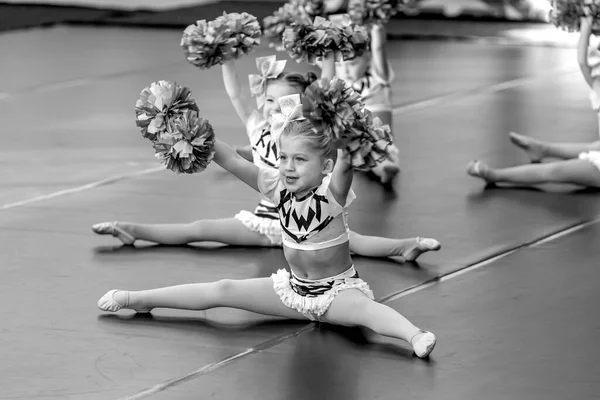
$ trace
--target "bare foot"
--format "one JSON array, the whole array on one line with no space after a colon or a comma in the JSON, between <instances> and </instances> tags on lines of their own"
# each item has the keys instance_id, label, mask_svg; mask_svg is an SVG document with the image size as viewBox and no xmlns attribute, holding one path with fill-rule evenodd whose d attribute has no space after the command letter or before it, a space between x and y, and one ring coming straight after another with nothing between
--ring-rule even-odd
<instances>
[{"instance_id":1,"label":"bare foot","mask_svg":"<svg viewBox=\"0 0 600 400\"><path fill-rule=\"evenodd\" d=\"M119 226L117 221L112 222L104 222L96 224L92 226L92 230L96 233L100 235L111 235L118 238L123 244L127 245L131 245L135 242L136 238L125 230L123 227Z\"/></svg>"},{"instance_id":2,"label":"bare foot","mask_svg":"<svg viewBox=\"0 0 600 400\"><path fill-rule=\"evenodd\" d=\"M488 165L481 161L476 160L470 162L467 167L467 173L472 176L483 179L488 183L493 183L494 181L491 175L491 170Z\"/></svg>"},{"instance_id":3,"label":"bare foot","mask_svg":"<svg viewBox=\"0 0 600 400\"><path fill-rule=\"evenodd\" d=\"M514 132L510 132L509 137L512 143L519 147L526 152L529 158L531 163L540 163L544 157L544 153L542 145L538 141L534 139Z\"/></svg>"},{"instance_id":4,"label":"bare foot","mask_svg":"<svg viewBox=\"0 0 600 400\"><path fill-rule=\"evenodd\" d=\"M430 238L423 238L417 237L413 246L410 247L407 251L402 254L402 257L408 262L414 261L422 254L429 251L437 251L441 248L441 244L437 240Z\"/></svg>"}]
</instances>

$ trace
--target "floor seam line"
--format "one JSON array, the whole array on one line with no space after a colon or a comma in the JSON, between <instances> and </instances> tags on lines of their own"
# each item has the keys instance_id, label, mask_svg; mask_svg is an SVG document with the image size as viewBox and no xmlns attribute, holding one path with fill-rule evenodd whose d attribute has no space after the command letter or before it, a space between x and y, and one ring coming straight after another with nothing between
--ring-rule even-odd
<instances>
[{"instance_id":1,"label":"floor seam line","mask_svg":"<svg viewBox=\"0 0 600 400\"><path fill-rule=\"evenodd\" d=\"M389 302L423 290L441 282L449 280L509 256L517 252L525 249L534 248L540 245L585 228L596 223L600 222L600 214L594 218L573 224L569 226L541 236L537 238L485 258L448 273L438 275L426 281L387 295L382 297L379 301L384 302Z\"/></svg>"}]
</instances>

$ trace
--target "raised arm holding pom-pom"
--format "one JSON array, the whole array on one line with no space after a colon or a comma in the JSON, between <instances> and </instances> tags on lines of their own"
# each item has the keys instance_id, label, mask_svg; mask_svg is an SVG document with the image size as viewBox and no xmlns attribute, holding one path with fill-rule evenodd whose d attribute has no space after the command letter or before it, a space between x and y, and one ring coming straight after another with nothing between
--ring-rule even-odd
<instances>
[{"instance_id":1,"label":"raised arm holding pom-pom","mask_svg":"<svg viewBox=\"0 0 600 400\"><path fill-rule=\"evenodd\" d=\"M188 284L141 291L110 290L98 300L98 307L105 312L116 312L124 308L147 313L156 308L165 308L189 310L205 310L217 307L228 307L246 310L267 315L307 321L316 321L345 326L367 327L379 334L407 341L419 358L426 358L433 350L437 341L434 334L418 328L405 317L387 305L376 302L367 282L360 278L350 258L348 219L348 208L355 196L351 188L353 169L345 163L343 155L335 161L336 153L332 138L312 125L302 114L301 97L297 94L280 98L282 114L274 115L280 144L281 158L278 170L252 167L225 144L217 141L215 161L230 171L276 204L281 225L284 253L289 269L281 268L270 277Z\"/></svg>"}]
</instances>

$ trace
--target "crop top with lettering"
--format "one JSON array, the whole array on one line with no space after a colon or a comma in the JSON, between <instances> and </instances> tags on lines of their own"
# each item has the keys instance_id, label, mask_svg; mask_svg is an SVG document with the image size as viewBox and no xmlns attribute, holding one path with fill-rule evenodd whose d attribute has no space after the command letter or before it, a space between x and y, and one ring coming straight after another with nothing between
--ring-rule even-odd
<instances>
[{"instance_id":1,"label":"crop top with lettering","mask_svg":"<svg viewBox=\"0 0 600 400\"><path fill-rule=\"evenodd\" d=\"M246 130L252 149L253 163L260 168L269 168L277 170L279 164L278 155L277 144L271 135L269 122L265 119L260 112L255 109L248 119L246 125ZM280 219L275 205L263 197L255 209L254 214L261 218Z\"/></svg>"},{"instance_id":2,"label":"crop top with lettering","mask_svg":"<svg viewBox=\"0 0 600 400\"><path fill-rule=\"evenodd\" d=\"M349 229L347 221L348 215L347 208L355 198L354 191L350 189L344 206L340 205L336 200L329 188L331 174L327 175L323 180L320 185L302 198L298 199L295 195L287 190L280 179L279 171L271 168L260 168L258 176L258 187L261 193L275 204L277 208L282 229L282 240L284 245L291 248L303 250L313 250L322 249L338 245L349 241Z\"/></svg>"}]
</instances>

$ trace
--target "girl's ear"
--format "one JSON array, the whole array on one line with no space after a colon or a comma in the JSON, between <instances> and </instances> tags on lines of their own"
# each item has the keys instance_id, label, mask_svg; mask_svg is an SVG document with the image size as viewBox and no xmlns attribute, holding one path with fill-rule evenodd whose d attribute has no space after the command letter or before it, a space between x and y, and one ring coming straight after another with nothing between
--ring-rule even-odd
<instances>
[{"instance_id":1,"label":"girl's ear","mask_svg":"<svg viewBox=\"0 0 600 400\"><path fill-rule=\"evenodd\" d=\"M326 175L332 172L335 164L334 160L330 158L327 158L323 163L322 173L325 175Z\"/></svg>"}]
</instances>

